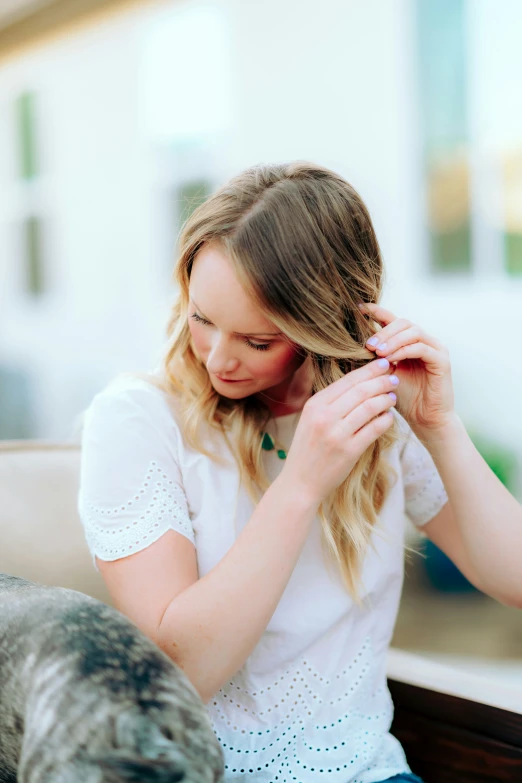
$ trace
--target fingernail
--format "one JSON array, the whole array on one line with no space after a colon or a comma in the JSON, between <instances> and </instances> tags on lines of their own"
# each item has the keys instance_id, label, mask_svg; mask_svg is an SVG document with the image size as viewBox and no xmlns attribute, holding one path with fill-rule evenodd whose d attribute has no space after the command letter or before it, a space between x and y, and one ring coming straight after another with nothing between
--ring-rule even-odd
<instances>
[{"instance_id":1,"label":"fingernail","mask_svg":"<svg viewBox=\"0 0 522 783\"><path fill-rule=\"evenodd\" d=\"M377 350L383 351L387 349L387 343L383 343L379 345L378 344Z\"/></svg>"},{"instance_id":2,"label":"fingernail","mask_svg":"<svg viewBox=\"0 0 522 783\"><path fill-rule=\"evenodd\" d=\"M395 402L397 399L397 397L395 393L391 392L390 391L389 395Z\"/></svg>"},{"instance_id":3,"label":"fingernail","mask_svg":"<svg viewBox=\"0 0 522 783\"><path fill-rule=\"evenodd\" d=\"M369 339L368 338L367 343L368 345L375 346L379 343L379 339L377 337L373 337Z\"/></svg>"},{"instance_id":4,"label":"fingernail","mask_svg":"<svg viewBox=\"0 0 522 783\"><path fill-rule=\"evenodd\" d=\"M358 303L357 305L360 310L364 309L365 305L362 303Z\"/></svg>"},{"instance_id":5,"label":"fingernail","mask_svg":"<svg viewBox=\"0 0 522 783\"><path fill-rule=\"evenodd\" d=\"M382 358L377 361L378 366L384 369L387 369L390 365L389 361L384 358ZM396 376L392 376L390 377L394 377ZM398 383L398 378L397 381Z\"/></svg>"},{"instance_id":6,"label":"fingernail","mask_svg":"<svg viewBox=\"0 0 522 783\"><path fill-rule=\"evenodd\" d=\"M399 385L399 378L395 375L391 375L390 378L391 383L395 386Z\"/></svg>"}]
</instances>

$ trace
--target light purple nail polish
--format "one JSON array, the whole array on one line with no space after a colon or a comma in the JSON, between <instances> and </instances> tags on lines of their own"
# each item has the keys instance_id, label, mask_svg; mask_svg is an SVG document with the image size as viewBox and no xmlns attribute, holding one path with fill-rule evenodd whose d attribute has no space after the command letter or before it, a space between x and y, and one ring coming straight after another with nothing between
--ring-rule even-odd
<instances>
[{"instance_id":1,"label":"light purple nail polish","mask_svg":"<svg viewBox=\"0 0 522 783\"><path fill-rule=\"evenodd\" d=\"M379 339L377 337L373 337L369 339L368 338L367 343L368 345L375 346L379 343Z\"/></svg>"},{"instance_id":2,"label":"light purple nail polish","mask_svg":"<svg viewBox=\"0 0 522 783\"><path fill-rule=\"evenodd\" d=\"M389 392L389 396L395 401L397 400L397 397L395 393L391 392Z\"/></svg>"},{"instance_id":3,"label":"light purple nail polish","mask_svg":"<svg viewBox=\"0 0 522 783\"><path fill-rule=\"evenodd\" d=\"M387 343L383 343L379 345L378 344L377 349L382 351L387 349Z\"/></svg>"},{"instance_id":4,"label":"light purple nail polish","mask_svg":"<svg viewBox=\"0 0 522 783\"><path fill-rule=\"evenodd\" d=\"M399 383L400 382L398 377L395 375L391 375L390 378L391 383L395 386L397 386Z\"/></svg>"},{"instance_id":5,"label":"light purple nail polish","mask_svg":"<svg viewBox=\"0 0 522 783\"><path fill-rule=\"evenodd\" d=\"M390 366L388 360L384 358L380 358L377 363L380 368L386 369Z\"/></svg>"}]
</instances>

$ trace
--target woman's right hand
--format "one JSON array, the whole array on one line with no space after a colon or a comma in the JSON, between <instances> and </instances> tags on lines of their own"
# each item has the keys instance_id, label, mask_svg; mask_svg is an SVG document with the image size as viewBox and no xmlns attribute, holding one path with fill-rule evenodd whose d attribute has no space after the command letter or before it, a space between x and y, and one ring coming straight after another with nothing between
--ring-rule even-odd
<instances>
[{"instance_id":1,"label":"woman's right hand","mask_svg":"<svg viewBox=\"0 0 522 783\"><path fill-rule=\"evenodd\" d=\"M393 416L390 409L397 403L394 392L399 382L397 377L389 374L390 363L385 359L379 359L351 372L314 395L305 403L280 479L291 483L294 489L299 488L310 502L319 504L346 479L358 460L367 448L393 424Z\"/></svg>"}]
</instances>

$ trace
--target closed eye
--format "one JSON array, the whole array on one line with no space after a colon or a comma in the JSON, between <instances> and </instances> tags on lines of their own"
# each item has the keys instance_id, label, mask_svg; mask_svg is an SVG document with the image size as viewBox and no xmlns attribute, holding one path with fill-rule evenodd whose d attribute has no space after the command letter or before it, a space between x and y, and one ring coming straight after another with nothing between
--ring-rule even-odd
<instances>
[{"instance_id":1,"label":"closed eye","mask_svg":"<svg viewBox=\"0 0 522 783\"><path fill-rule=\"evenodd\" d=\"M254 343L250 341L247 337L242 338L247 345L252 348L256 350L265 351L269 349L272 343ZM195 320L195 321L204 325L209 325L212 323L201 316L197 312L191 313L191 318Z\"/></svg>"},{"instance_id":2,"label":"closed eye","mask_svg":"<svg viewBox=\"0 0 522 783\"><path fill-rule=\"evenodd\" d=\"M208 325L210 324L210 322L197 314L195 311L191 316L194 320L203 324Z\"/></svg>"},{"instance_id":3,"label":"closed eye","mask_svg":"<svg viewBox=\"0 0 522 783\"><path fill-rule=\"evenodd\" d=\"M261 344L253 343L247 338L244 338L245 343L249 346L257 350L268 350L270 347L270 343L265 343Z\"/></svg>"}]
</instances>

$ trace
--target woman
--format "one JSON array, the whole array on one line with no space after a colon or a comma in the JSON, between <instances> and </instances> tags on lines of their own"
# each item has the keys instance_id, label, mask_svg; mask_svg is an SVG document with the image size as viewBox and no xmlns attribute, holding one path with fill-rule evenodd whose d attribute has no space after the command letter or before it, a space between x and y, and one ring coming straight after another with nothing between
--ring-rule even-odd
<instances>
[{"instance_id":1,"label":"woman","mask_svg":"<svg viewBox=\"0 0 522 783\"><path fill-rule=\"evenodd\" d=\"M386 685L386 656L400 599L405 514L447 553L475 585L509 604L522 602L518 565L522 535L519 510L477 455L454 411L448 354L436 341L376 305L382 286L382 262L371 219L359 196L339 175L308 163L254 167L228 183L194 213L183 230L177 273L179 296L169 326L169 345L161 374L149 380L124 377L97 396L89 412L84 432L80 511L90 548L117 607L126 614L182 667L205 702L225 753L227 781L371 783L414 780L399 743L389 733L393 707Z\"/></svg>"}]
</instances>

